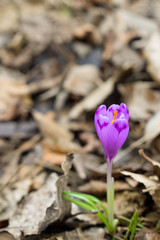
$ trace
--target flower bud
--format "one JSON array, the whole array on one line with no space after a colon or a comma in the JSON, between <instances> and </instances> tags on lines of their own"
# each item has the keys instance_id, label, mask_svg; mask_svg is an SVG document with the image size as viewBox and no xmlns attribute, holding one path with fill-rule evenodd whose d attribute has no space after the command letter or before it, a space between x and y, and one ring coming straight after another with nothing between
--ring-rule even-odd
<instances>
[{"instance_id":1,"label":"flower bud","mask_svg":"<svg viewBox=\"0 0 160 240\"><path fill-rule=\"evenodd\" d=\"M97 110L95 114L94 123L95 121L95 126L97 133L98 136L100 140L105 153L106 159L112 161L116 155L118 151L124 143L128 135L129 129L129 112L127 107L126 104L122 103L120 105L114 104L110 106L107 110L105 105L100 105Z\"/></svg>"}]
</instances>

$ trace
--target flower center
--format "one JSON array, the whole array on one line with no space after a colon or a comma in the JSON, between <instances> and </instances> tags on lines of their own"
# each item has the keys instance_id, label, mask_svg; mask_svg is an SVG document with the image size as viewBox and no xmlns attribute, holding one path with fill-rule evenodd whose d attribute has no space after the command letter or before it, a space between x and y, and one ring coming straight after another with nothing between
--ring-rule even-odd
<instances>
[{"instance_id":1,"label":"flower center","mask_svg":"<svg viewBox=\"0 0 160 240\"><path fill-rule=\"evenodd\" d=\"M111 123L112 125L113 123L116 119L118 111L116 109L114 112L113 110L114 118Z\"/></svg>"}]
</instances>

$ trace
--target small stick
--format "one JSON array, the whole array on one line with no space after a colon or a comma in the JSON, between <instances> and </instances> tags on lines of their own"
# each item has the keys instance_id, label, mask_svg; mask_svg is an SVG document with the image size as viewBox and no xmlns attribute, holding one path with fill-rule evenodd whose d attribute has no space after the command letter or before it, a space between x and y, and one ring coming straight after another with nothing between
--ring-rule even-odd
<instances>
[{"instance_id":1,"label":"small stick","mask_svg":"<svg viewBox=\"0 0 160 240\"><path fill-rule=\"evenodd\" d=\"M149 161L153 161L153 159L152 159L145 154L143 149L140 149L139 152L139 154L147 160Z\"/></svg>"}]
</instances>

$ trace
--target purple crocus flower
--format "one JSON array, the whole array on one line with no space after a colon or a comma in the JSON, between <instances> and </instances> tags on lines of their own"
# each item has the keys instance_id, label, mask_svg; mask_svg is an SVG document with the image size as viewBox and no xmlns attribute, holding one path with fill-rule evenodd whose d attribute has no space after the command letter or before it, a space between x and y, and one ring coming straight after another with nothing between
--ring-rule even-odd
<instances>
[{"instance_id":1,"label":"purple crocus flower","mask_svg":"<svg viewBox=\"0 0 160 240\"><path fill-rule=\"evenodd\" d=\"M120 105L114 104L110 106L107 111L105 104L100 106L99 106L95 114L95 120L94 118L95 123L95 127L99 138L103 147L106 158L108 160L112 161L115 156L120 148L124 143L128 135L129 129L129 122L128 124L129 118L129 112L127 107L126 104L122 103Z\"/></svg>"}]
</instances>

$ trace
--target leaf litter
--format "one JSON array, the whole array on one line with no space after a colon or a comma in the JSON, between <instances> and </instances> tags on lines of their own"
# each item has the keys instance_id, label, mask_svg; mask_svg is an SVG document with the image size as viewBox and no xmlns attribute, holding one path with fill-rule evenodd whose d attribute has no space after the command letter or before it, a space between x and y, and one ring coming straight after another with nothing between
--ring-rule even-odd
<instances>
[{"instance_id":1,"label":"leaf litter","mask_svg":"<svg viewBox=\"0 0 160 240\"><path fill-rule=\"evenodd\" d=\"M93 116L96 108L100 104L126 103L130 112L130 134L123 149L118 154L113 167L113 175L115 179L116 199L115 216L131 217L136 207L145 227L135 235L135 239L160 239L158 224L159 220L160 178L159 162L160 138L160 125L159 62L159 11L160 5L158 1L114 1L95 0L91 1L39 1L27 0L22 2L18 0L10 1L2 0L0 4L0 58L1 62L0 75L0 180L0 238L5 239L66 239L109 239L110 237L103 226L93 213L84 212L60 198L62 191L69 189L98 195L105 203L106 183L106 165L103 155L102 148L97 138L93 124ZM124 239L126 226L121 220L117 232L116 239ZM66 155L73 151L74 155ZM138 152L142 147L144 151Z\"/></svg>"}]
</instances>

